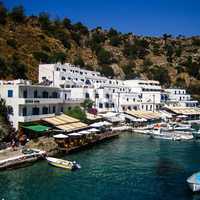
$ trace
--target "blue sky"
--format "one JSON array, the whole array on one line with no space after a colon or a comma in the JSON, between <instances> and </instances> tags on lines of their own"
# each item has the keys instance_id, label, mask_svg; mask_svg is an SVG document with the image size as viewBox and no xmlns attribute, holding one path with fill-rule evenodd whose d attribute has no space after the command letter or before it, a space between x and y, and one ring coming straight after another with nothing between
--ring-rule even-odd
<instances>
[{"instance_id":1,"label":"blue sky","mask_svg":"<svg viewBox=\"0 0 200 200\"><path fill-rule=\"evenodd\" d=\"M48 12L53 17L58 17L62 18L66 16L71 19L73 23L80 21L90 28L94 28L98 26L106 29L113 27L122 32L132 32L138 35L153 35L158 36L164 33L169 33L173 35L179 35L179 34L188 36L195 35L200 35L200 0L3 0L4 3L9 9L16 5L24 5L27 15L35 14L35 15L43 11Z\"/></svg>"}]
</instances>

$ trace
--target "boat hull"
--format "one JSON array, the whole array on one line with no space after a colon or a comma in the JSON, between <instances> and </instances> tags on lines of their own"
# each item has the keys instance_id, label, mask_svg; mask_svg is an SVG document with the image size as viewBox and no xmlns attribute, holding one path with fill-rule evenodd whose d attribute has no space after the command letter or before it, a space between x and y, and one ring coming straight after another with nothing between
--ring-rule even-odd
<instances>
[{"instance_id":1,"label":"boat hull","mask_svg":"<svg viewBox=\"0 0 200 200\"><path fill-rule=\"evenodd\" d=\"M198 184L192 183L188 183L189 188L194 192L196 192L200 191L200 185Z\"/></svg>"},{"instance_id":2,"label":"boat hull","mask_svg":"<svg viewBox=\"0 0 200 200\"><path fill-rule=\"evenodd\" d=\"M46 158L49 164L53 166L65 169L70 170L80 169L81 168L80 165L75 162L68 161L54 158L48 157Z\"/></svg>"},{"instance_id":3,"label":"boat hull","mask_svg":"<svg viewBox=\"0 0 200 200\"><path fill-rule=\"evenodd\" d=\"M195 173L187 179L187 182L189 187L193 192L197 192L200 191L200 173L198 172L199 173Z\"/></svg>"}]
</instances>

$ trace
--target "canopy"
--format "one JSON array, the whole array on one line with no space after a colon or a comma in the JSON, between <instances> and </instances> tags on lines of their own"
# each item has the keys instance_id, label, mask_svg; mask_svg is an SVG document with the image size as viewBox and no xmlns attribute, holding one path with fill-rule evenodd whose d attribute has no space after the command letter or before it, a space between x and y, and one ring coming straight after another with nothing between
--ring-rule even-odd
<instances>
[{"instance_id":1,"label":"canopy","mask_svg":"<svg viewBox=\"0 0 200 200\"><path fill-rule=\"evenodd\" d=\"M50 127L42 125L38 125L40 124L37 125L23 126L23 128L36 132L44 132L49 130L50 128Z\"/></svg>"},{"instance_id":2,"label":"canopy","mask_svg":"<svg viewBox=\"0 0 200 200\"><path fill-rule=\"evenodd\" d=\"M77 133L72 133L67 135L71 136L81 136L83 134Z\"/></svg>"},{"instance_id":3,"label":"canopy","mask_svg":"<svg viewBox=\"0 0 200 200\"><path fill-rule=\"evenodd\" d=\"M69 137L69 136L62 134L59 134L52 136L57 139L64 139Z\"/></svg>"},{"instance_id":4,"label":"canopy","mask_svg":"<svg viewBox=\"0 0 200 200\"><path fill-rule=\"evenodd\" d=\"M85 130L83 131L77 132L80 134L90 134L91 132Z\"/></svg>"},{"instance_id":5,"label":"canopy","mask_svg":"<svg viewBox=\"0 0 200 200\"><path fill-rule=\"evenodd\" d=\"M93 133L97 132L100 132L100 130L95 128L91 128L91 129L86 130L91 133L95 132Z\"/></svg>"}]
</instances>

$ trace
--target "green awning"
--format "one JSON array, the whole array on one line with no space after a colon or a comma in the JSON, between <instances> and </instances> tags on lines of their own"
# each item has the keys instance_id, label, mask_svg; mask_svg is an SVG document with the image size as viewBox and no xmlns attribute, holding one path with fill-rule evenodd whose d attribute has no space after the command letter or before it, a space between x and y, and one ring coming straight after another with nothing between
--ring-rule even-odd
<instances>
[{"instance_id":1,"label":"green awning","mask_svg":"<svg viewBox=\"0 0 200 200\"><path fill-rule=\"evenodd\" d=\"M50 127L42 125L31 125L29 126L22 126L23 128L36 132L44 132L49 130L50 128Z\"/></svg>"}]
</instances>

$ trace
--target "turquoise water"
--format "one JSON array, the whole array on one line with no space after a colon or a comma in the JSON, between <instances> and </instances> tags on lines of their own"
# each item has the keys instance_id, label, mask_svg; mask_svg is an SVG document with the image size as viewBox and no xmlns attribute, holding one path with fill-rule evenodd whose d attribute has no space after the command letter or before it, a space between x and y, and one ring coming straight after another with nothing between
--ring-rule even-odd
<instances>
[{"instance_id":1,"label":"turquoise water","mask_svg":"<svg viewBox=\"0 0 200 200\"><path fill-rule=\"evenodd\" d=\"M63 200L154 200L171 200L175 199L186 200L195 200L200 199L200 195L196 194L192 194L188 188L186 182L186 178L196 171L200 170L200 141L178 142L162 140L152 140L145 136L130 134L125 134L116 139L98 145L92 148L66 156L63 158L77 161L81 164L82 169L78 171L72 172L50 166L44 161L35 164L29 167L15 170L0 172L0 199L11 200Z\"/></svg>"}]
</instances>

